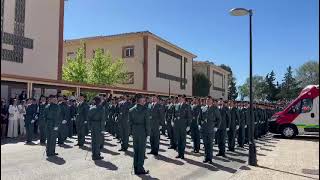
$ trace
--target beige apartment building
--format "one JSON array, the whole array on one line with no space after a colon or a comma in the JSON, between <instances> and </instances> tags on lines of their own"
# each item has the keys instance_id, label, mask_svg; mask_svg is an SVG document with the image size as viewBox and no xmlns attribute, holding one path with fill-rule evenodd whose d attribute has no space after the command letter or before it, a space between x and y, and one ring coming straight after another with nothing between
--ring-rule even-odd
<instances>
[{"instance_id":1,"label":"beige apartment building","mask_svg":"<svg viewBox=\"0 0 320 180\"><path fill-rule=\"evenodd\" d=\"M193 59L197 56L167 41L148 31L141 32L128 33L106 36L99 36L68 40L64 40L64 53L63 55L64 63L68 56L74 56L79 47L84 46L85 54L88 59L92 58L96 49L100 48L105 52L109 51L113 57L123 59L125 63L125 69L128 73L129 78L125 83L116 85L120 87L151 91L165 93L169 93L169 88L171 94L185 94L191 96L192 94L192 69Z\"/></svg>"},{"instance_id":2,"label":"beige apartment building","mask_svg":"<svg viewBox=\"0 0 320 180\"><path fill-rule=\"evenodd\" d=\"M4 77L11 76L9 77L38 78L40 77L52 80L57 80L61 78L61 72L63 44L63 32L64 0L1 0L1 84L1 97L7 99L14 96L22 91L27 91L29 84L22 83L19 81L10 81L4 80ZM41 91L38 87L35 91L40 92Z\"/></svg>"},{"instance_id":3,"label":"beige apartment building","mask_svg":"<svg viewBox=\"0 0 320 180\"><path fill-rule=\"evenodd\" d=\"M211 83L210 92L209 90L209 95L216 99L221 98L222 98L227 101L228 95L228 77L230 73L227 71L211 63L199 61L194 61L193 64L193 73L202 73L206 75L207 76Z\"/></svg>"}]
</instances>

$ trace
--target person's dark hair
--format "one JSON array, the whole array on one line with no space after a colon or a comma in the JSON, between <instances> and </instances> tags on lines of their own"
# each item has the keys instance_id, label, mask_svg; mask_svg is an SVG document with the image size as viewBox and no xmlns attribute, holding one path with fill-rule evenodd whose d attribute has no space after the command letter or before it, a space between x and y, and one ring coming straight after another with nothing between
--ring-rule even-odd
<instances>
[{"instance_id":1,"label":"person's dark hair","mask_svg":"<svg viewBox=\"0 0 320 180\"><path fill-rule=\"evenodd\" d=\"M212 99L212 96L207 96L208 99Z\"/></svg>"},{"instance_id":2,"label":"person's dark hair","mask_svg":"<svg viewBox=\"0 0 320 180\"><path fill-rule=\"evenodd\" d=\"M98 96L94 97L93 101L94 99L94 104L97 105L99 105L101 102L101 98Z\"/></svg>"}]
</instances>

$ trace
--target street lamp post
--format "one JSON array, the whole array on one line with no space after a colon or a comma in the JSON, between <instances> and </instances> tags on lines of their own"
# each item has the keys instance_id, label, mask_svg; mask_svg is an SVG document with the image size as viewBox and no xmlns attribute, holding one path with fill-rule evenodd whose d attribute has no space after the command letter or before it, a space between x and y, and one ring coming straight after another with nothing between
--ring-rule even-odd
<instances>
[{"instance_id":1,"label":"street lamp post","mask_svg":"<svg viewBox=\"0 0 320 180\"><path fill-rule=\"evenodd\" d=\"M256 152L256 148L254 140L254 127L253 108L253 101L252 82L252 14L253 14L251 9L239 8L235 8L230 10L230 14L234 16L243 16L249 14L249 33L250 41L249 39L250 45L250 75L249 73L250 79L250 115L249 132L249 165L256 166L257 166Z\"/></svg>"}]
</instances>

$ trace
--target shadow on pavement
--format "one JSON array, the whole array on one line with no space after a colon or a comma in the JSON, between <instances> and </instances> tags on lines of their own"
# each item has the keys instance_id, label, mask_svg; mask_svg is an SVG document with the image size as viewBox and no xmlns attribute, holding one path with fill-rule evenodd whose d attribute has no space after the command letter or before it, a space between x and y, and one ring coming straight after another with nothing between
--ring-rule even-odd
<instances>
[{"instance_id":1,"label":"shadow on pavement","mask_svg":"<svg viewBox=\"0 0 320 180\"><path fill-rule=\"evenodd\" d=\"M128 151L128 150L124 152L124 154L129 156L132 157L134 156L134 153L132 151Z\"/></svg>"},{"instance_id":2,"label":"shadow on pavement","mask_svg":"<svg viewBox=\"0 0 320 180\"><path fill-rule=\"evenodd\" d=\"M104 142L104 146L105 145L112 147L116 147L117 145L106 142Z\"/></svg>"},{"instance_id":3,"label":"shadow on pavement","mask_svg":"<svg viewBox=\"0 0 320 180\"><path fill-rule=\"evenodd\" d=\"M242 166L238 169L245 170L251 170L251 168L247 166Z\"/></svg>"},{"instance_id":4,"label":"shadow on pavement","mask_svg":"<svg viewBox=\"0 0 320 180\"><path fill-rule=\"evenodd\" d=\"M218 171L219 169L218 170L217 165L216 167L212 165L208 164L205 164L201 162L196 161L191 159L185 158L184 160L188 163L196 166L208 169L212 171ZM221 167L220 164L219 166Z\"/></svg>"},{"instance_id":5,"label":"shadow on pavement","mask_svg":"<svg viewBox=\"0 0 320 180\"><path fill-rule=\"evenodd\" d=\"M143 180L160 180L157 178L155 178L149 175L136 175Z\"/></svg>"},{"instance_id":6,"label":"shadow on pavement","mask_svg":"<svg viewBox=\"0 0 320 180\"><path fill-rule=\"evenodd\" d=\"M47 157L47 161L48 161L55 164L60 165L62 165L66 163L66 162L63 158L55 156L51 156L53 157Z\"/></svg>"},{"instance_id":7,"label":"shadow on pavement","mask_svg":"<svg viewBox=\"0 0 320 180\"><path fill-rule=\"evenodd\" d=\"M17 143L26 141L26 138L18 137L16 138L1 138L1 145L8 144L16 144Z\"/></svg>"},{"instance_id":8,"label":"shadow on pavement","mask_svg":"<svg viewBox=\"0 0 320 180\"><path fill-rule=\"evenodd\" d=\"M115 155L120 155L120 153L109 150L105 148L104 148L100 150L102 151L101 152L108 154Z\"/></svg>"},{"instance_id":9,"label":"shadow on pavement","mask_svg":"<svg viewBox=\"0 0 320 180\"><path fill-rule=\"evenodd\" d=\"M66 144L61 144L63 145L58 145L59 147L67 149L73 148L74 147Z\"/></svg>"},{"instance_id":10,"label":"shadow on pavement","mask_svg":"<svg viewBox=\"0 0 320 180\"><path fill-rule=\"evenodd\" d=\"M273 150L261 147L260 150L271 151Z\"/></svg>"},{"instance_id":11,"label":"shadow on pavement","mask_svg":"<svg viewBox=\"0 0 320 180\"><path fill-rule=\"evenodd\" d=\"M319 175L319 169L302 169L302 173L305 174L315 175Z\"/></svg>"},{"instance_id":12,"label":"shadow on pavement","mask_svg":"<svg viewBox=\"0 0 320 180\"><path fill-rule=\"evenodd\" d=\"M280 170L276 169L268 168L270 167L261 166L257 166L257 167L270 170L284 173L293 175L297 176L302 177L313 179L319 180L317 179L319 178L316 178L308 176L303 175L290 172Z\"/></svg>"},{"instance_id":13,"label":"shadow on pavement","mask_svg":"<svg viewBox=\"0 0 320 180\"><path fill-rule=\"evenodd\" d=\"M160 154L158 156L154 156L155 158L155 159L164 161L168 163L171 163L177 165L183 165L184 163L180 161L169 158Z\"/></svg>"},{"instance_id":14,"label":"shadow on pavement","mask_svg":"<svg viewBox=\"0 0 320 180\"><path fill-rule=\"evenodd\" d=\"M292 139L288 139L294 141L300 141L298 140L303 141L308 141L319 142L319 136L297 136ZM280 135L274 135L274 137L280 139L285 139Z\"/></svg>"},{"instance_id":15,"label":"shadow on pavement","mask_svg":"<svg viewBox=\"0 0 320 180\"><path fill-rule=\"evenodd\" d=\"M116 165L113 164L113 163L102 160L96 160L98 161L94 161L95 165L100 166L98 167L102 167L106 169L114 171L119 169L118 168Z\"/></svg>"}]
</instances>

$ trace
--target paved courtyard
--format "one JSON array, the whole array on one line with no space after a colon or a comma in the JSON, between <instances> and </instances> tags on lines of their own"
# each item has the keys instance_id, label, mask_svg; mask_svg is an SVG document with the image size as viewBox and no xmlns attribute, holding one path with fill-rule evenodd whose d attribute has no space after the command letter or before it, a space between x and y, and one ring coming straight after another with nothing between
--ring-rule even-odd
<instances>
[{"instance_id":1,"label":"paved courtyard","mask_svg":"<svg viewBox=\"0 0 320 180\"><path fill-rule=\"evenodd\" d=\"M47 159L44 153L46 147L38 145L40 141L34 141L36 145L25 145L22 140L6 139L1 139L1 179L8 180L34 180L53 179L70 180L75 179L79 180L98 179L177 179L190 179L217 179L221 180L231 178L238 170L246 165L248 157L248 148L236 148L236 152L227 152L227 158L214 156L213 165L205 164L202 163L203 157L203 146L202 144L200 154L196 154L192 153L192 143L189 136L184 160L174 158L177 154L174 150L168 149L169 141L165 136L161 136L159 156L147 155L145 162L145 168L150 170L150 175L135 176L132 171L133 157L132 140L130 137L130 147L127 153L117 151L121 147L117 142L108 132L105 136L105 147L102 151L103 160L97 161L91 161L90 135L86 137L86 142L84 150L74 146L76 143L76 137L68 139L64 147L57 146L56 152L60 154L56 157ZM278 140L269 135L262 140L257 141L257 148L258 156L266 156L259 151L261 145L265 149L269 149L276 146ZM214 147L214 155L218 152L216 144ZM150 152L150 147L148 142L146 152Z\"/></svg>"}]
</instances>

